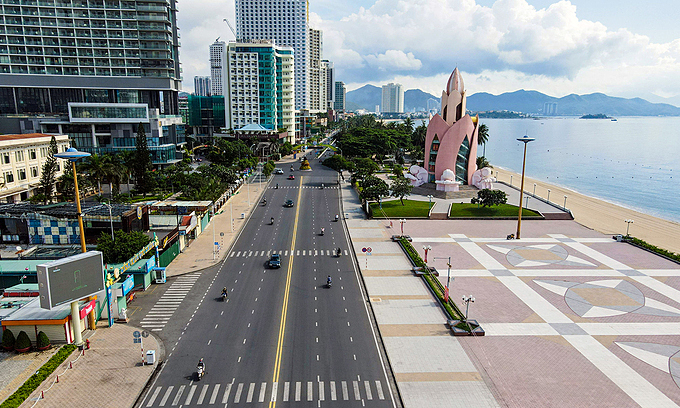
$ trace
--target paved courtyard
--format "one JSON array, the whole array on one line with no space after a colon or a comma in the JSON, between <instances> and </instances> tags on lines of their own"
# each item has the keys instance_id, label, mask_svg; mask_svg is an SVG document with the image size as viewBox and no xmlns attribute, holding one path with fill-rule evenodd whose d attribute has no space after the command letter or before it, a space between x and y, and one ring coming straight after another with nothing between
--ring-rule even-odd
<instances>
[{"instance_id":1,"label":"paved courtyard","mask_svg":"<svg viewBox=\"0 0 680 408\"><path fill-rule=\"evenodd\" d=\"M571 221L524 221L520 241L508 241L503 238L515 229L516 221L415 221L406 222L405 232L413 237L413 245L423 257L423 245L430 245L428 264L439 269L442 284L447 280L447 257L451 256L451 295L460 304L462 295L473 295L476 301L470 305L470 317L478 320L487 333L485 337L467 337L458 339L500 405L512 407L555 407L578 406L617 407L678 407L680 399L680 265L583 227Z\"/></svg>"}]
</instances>

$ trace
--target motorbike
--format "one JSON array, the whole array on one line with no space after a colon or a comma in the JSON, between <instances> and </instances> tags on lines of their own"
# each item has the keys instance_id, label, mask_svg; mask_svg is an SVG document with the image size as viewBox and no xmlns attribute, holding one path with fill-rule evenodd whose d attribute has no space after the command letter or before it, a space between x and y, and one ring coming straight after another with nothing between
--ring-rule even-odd
<instances>
[{"instance_id":1,"label":"motorbike","mask_svg":"<svg viewBox=\"0 0 680 408\"><path fill-rule=\"evenodd\" d=\"M334 221L337 222L339 220L339 216L337 215L336 214Z\"/></svg>"},{"instance_id":2,"label":"motorbike","mask_svg":"<svg viewBox=\"0 0 680 408\"><path fill-rule=\"evenodd\" d=\"M203 365L198 365L197 367L197 371L196 375L197 381L200 381L201 379L205 374L205 369Z\"/></svg>"},{"instance_id":3,"label":"motorbike","mask_svg":"<svg viewBox=\"0 0 680 408\"><path fill-rule=\"evenodd\" d=\"M331 288L332 287L332 283L331 281L327 281L326 286L327 288Z\"/></svg>"},{"instance_id":4,"label":"motorbike","mask_svg":"<svg viewBox=\"0 0 680 408\"><path fill-rule=\"evenodd\" d=\"M320 235L323 236L325 232L326 231L322 228L320 232Z\"/></svg>"},{"instance_id":5,"label":"motorbike","mask_svg":"<svg viewBox=\"0 0 680 408\"><path fill-rule=\"evenodd\" d=\"M294 172L294 168L292 165L290 168L291 173L293 170Z\"/></svg>"},{"instance_id":6,"label":"motorbike","mask_svg":"<svg viewBox=\"0 0 680 408\"><path fill-rule=\"evenodd\" d=\"M223 302L226 302L227 298L227 294L226 292L222 292L221 297Z\"/></svg>"},{"instance_id":7,"label":"motorbike","mask_svg":"<svg viewBox=\"0 0 680 408\"><path fill-rule=\"evenodd\" d=\"M515 235L514 234L510 234L506 236L506 240L511 240L515 239Z\"/></svg>"},{"instance_id":8,"label":"motorbike","mask_svg":"<svg viewBox=\"0 0 680 408\"><path fill-rule=\"evenodd\" d=\"M342 251L339 247L336 252L336 256L339 257L341 256L342 252Z\"/></svg>"}]
</instances>

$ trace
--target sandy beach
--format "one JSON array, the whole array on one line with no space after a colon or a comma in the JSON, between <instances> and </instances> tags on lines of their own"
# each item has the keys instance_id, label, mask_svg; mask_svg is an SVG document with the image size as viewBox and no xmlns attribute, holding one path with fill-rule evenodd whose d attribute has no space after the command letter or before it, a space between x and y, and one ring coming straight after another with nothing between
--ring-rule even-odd
<instances>
[{"instance_id":1,"label":"sandy beach","mask_svg":"<svg viewBox=\"0 0 680 408\"><path fill-rule=\"evenodd\" d=\"M549 200L561 206L564 204L564 196L567 196L566 208L570 209L577 222L587 227L606 234L625 234L627 226L625 220L630 219L634 221L630 226L630 235L662 248L675 252L680 254L680 224L619 206L596 198L577 193L572 190L525 177L524 192L533 192L533 184L536 183L536 195L548 199L548 189L551 189ZM510 184L512 175L512 185L520 188L521 175L496 166L493 173L498 172L497 179Z\"/></svg>"}]
</instances>

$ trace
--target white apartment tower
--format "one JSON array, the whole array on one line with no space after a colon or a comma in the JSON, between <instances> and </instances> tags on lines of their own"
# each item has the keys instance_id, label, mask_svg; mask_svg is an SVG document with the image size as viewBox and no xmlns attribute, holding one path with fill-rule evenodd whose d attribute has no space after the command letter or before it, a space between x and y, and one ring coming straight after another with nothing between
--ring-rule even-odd
<instances>
[{"instance_id":1,"label":"white apartment tower","mask_svg":"<svg viewBox=\"0 0 680 408\"><path fill-rule=\"evenodd\" d=\"M207 96L211 95L210 77L206 76L194 76L194 94L198 96Z\"/></svg>"},{"instance_id":2,"label":"white apartment tower","mask_svg":"<svg viewBox=\"0 0 680 408\"><path fill-rule=\"evenodd\" d=\"M323 34L321 30L310 29L309 37L310 41L309 53L310 57L309 75L310 81L309 85L310 93L310 112L314 113L321 112L326 110L326 100L321 98L326 93L321 91L321 87L322 83L321 78L322 72L321 61L323 50ZM323 83L325 86L325 77Z\"/></svg>"},{"instance_id":3,"label":"white apartment tower","mask_svg":"<svg viewBox=\"0 0 680 408\"><path fill-rule=\"evenodd\" d=\"M391 83L382 86L382 102L381 111L384 113L404 113L404 95L403 86L400 84Z\"/></svg>"},{"instance_id":4,"label":"white apartment tower","mask_svg":"<svg viewBox=\"0 0 680 408\"><path fill-rule=\"evenodd\" d=\"M309 49L308 0L236 0L236 36L239 41L266 39L274 40L277 45L284 46L289 46L294 49L295 93L295 110L309 109L310 105L309 78Z\"/></svg>"},{"instance_id":5,"label":"white apartment tower","mask_svg":"<svg viewBox=\"0 0 680 408\"><path fill-rule=\"evenodd\" d=\"M211 95L225 95L224 90L225 74L226 52L226 45L224 41L218 41L219 37L209 48L210 60L210 67L211 73L210 77Z\"/></svg>"}]
</instances>

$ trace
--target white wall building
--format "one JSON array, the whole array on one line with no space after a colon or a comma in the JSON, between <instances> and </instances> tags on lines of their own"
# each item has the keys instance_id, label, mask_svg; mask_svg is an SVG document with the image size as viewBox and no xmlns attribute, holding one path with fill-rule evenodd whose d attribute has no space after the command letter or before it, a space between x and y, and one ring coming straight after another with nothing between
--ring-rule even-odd
<instances>
[{"instance_id":1,"label":"white wall building","mask_svg":"<svg viewBox=\"0 0 680 408\"><path fill-rule=\"evenodd\" d=\"M324 67L326 74L326 93L327 109L334 109L335 99L335 74L334 63L327 60L323 60L322 63Z\"/></svg>"},{"instance_id":2,"label":"white wall building","mask_svg":"<svg viewBox=\"0 0 680 408\"><path fill-rule=\"evenodd\" d=\"M194 94L200 96L211 96L211 81L210 77L206 76L194 76Z\"/></svg>"},{"instance_id":3,"label":"white wall building","mask_svg":"<svg viewBox=\"0 0 680 408\"><path fill-rule=\"evenodd\" d=\"M42 168L48 156L51 135L36 133L30 134L0 135L0 202L16 202L25 200L38 193L35 189L39 186ZM69 146L68 135L55 135L59 152L65 151ZM57 159L58 170L55 176L55 180L63 174L65 161Z\"/></svg>"},{"instance_id":4,"label":"white wall building","mask_svg":"<svg viewBox=\"0 0 680 408\"><path fill-rule=\"evenodd\" d=\"M310 105L309 78L309 47L308 0L236 0L236 36L238 40L250 40L269 39L274 40L277 45L293 47L295 56L295 110L309 109Z\"/></svg>"},{"instance_id":5,"label":"white wall building","mask_svg":"<svg viewBox=\"0 0 680 408\"><path fill-rule=\"evenodd\" d=\"M381 111L384 113L404 113L404 95L403 86L400 84L391 83L382 86L382 102Z\"/></svg>"},{"instance_id":6,"label":"white wall building","mask_svg":"<svg viewBox=\"0 0 680 408\"><path fill-rule=\"evenodd\" d=\"M224 41L216 41L212 45L211 43L209 50L211 76L210 74L211 95L224 95L224 88L225 72L224 72L226 61L226 45Z\"/></svg>"},{"instance_id":7,"label":"white wall building","mask_svg":"<svg viewBox=\"0 0 680 408\"><path fill-rule=\"evenodd\" d=\"M292 47L277 46L272 41L264 40L254 41L230 42L227 48L226 80L225 85L225 111L227 128L238 129L250 124L258 124L270 130L286 129L289 133L289 141L294 142L296 128L295 124L294 87L294 52Z\"/></svg>"},{"instance_id":8,"label":"white wall building","mask_svg":"<svg viewBox=\"0 0 680 408\"><path fill-rule=\"evenodd\" d=\"M310 112L314 113L326 111L326 100L321 98L326 95L325 88L322 92L322 80L321 82L322 71L321 62L323 51L323 34L321 30L310 29L310 46L309 50L310 58L310 65L309 70L310 82L309 86L310 92ZM325 86L325 79L324 77L323 84Z\"/></svg>"}]
</instances>

